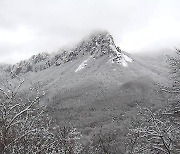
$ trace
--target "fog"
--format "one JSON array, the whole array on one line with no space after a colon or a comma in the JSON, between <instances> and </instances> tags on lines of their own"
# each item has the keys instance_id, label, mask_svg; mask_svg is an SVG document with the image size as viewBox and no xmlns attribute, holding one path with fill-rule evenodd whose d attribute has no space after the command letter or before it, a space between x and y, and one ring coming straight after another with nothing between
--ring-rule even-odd
<instances>
[{"instance_id":1,"label":"fog","mask_svg":"<svg viewBox=\"0 0 180 154\"><path fill-rule=\"evenodd\" d=\"M0 7L0 63L14 63L27 58L34 54L41 52L54 52L60 49L60 48L69 46L79 42L84 37L88 35L95 30L106 30L113 35L116 43L122 49L128 52L148 52L161 50L161 49L178 47L180 42L180 29L179 31L180 23L180 1L176 0L95 0L28 0L0 0Z\"/></svg>"}]
</instances>

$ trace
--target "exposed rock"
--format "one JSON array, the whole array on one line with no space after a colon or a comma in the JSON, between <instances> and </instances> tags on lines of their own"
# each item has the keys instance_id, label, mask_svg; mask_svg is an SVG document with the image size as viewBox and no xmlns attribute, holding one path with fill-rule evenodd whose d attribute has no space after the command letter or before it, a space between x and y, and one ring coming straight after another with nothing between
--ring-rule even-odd
<instances>
[{"instance_id":1,"label":"exposed rock","mask_svg":"<svg viewBox=\"0 0 180 154\"><path fill-rule=\"evenodd\" d=\"M119 47L116 47L113 37L108 33L106 32L100 32L102 33L95 34L90 36L89 38L84 40L80 43L74 48L69 51L65 51L61 52L51 55L47 53L39 53L38 55L34 55L28 60L22 61L6 69L7 71L11 72L12 77L13 77L21 73L26 73L30 71L38 72L48 68L52 66L52 65L59 66L62 64L64 64L79 58L86 55L90 55L93 59L97 59L105 55L109 55L110 58L111 56L111 61L114 63L119 63L117 64L123 63L123 58L122 53Z\"/></svg>"}]
</instances>

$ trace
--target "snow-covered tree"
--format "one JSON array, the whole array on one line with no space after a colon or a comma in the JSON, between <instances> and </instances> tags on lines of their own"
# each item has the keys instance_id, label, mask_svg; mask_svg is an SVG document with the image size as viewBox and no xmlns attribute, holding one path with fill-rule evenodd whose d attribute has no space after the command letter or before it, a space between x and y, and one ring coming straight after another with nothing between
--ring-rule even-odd
<instances>
[{"instance_id":1,"label":"snow-covered tree","mask_svg":"<svg viewBox=\"0 0 180 154\"><path fill-rule=\"evenodd\" d=\"M45 107L40 106L41 97L45 96L45 92L38 87L40 86L34 86L30 88L28 93L24 94L20 93L19 91L21 87L24 82L24 80L16 77L13 84L6 80L2 81L0 87L0 153L5 154L9 154L13 153L18 154L30 154L34 153L39 154L50 153L48 154L63 153L69 153L75 154L79 153L82 149L81 145L79 142L80 137L80 133L74 128L69 128L63 127L64 129L58 126L47 113Z\"/></svg>"},{"instance_id":2,"label":"snow-covered tree","mask_svg":"<svg viewBox=\"0 0 180 154\"><path fill-rule=\"evenodd\" d=\"M142 107L138 105L138 116L131 122L134 122L130 128L129 127L129 132L127 146L127 154L138 154L143 153L152 154L176 154L180 153L180 50L176 49L176 56L167 58L170 65L172 86L159 86L160 92L166 94L169 101L165 100L168 104L164 107L155 111L146 107Z\"/></svg>"},{"instance_id":3,"label":"snow-covered tree","mask_svg":"<svg viewBox=\"0 0 180 154\"><path fill-rule=\"evenodd\" d=\"M176 154L180 152L180 144L179 146L180 140L180 133L179 124L175 121L173 117L169 116L168 117L166 111L159 110L156 112L149 109L150 108L142 107L138 106L138 115L134 121L129 129L128 139L127 146L127 153L130 154L145 154L143 153L152 154Z\"/></svg>"}]
</instances>

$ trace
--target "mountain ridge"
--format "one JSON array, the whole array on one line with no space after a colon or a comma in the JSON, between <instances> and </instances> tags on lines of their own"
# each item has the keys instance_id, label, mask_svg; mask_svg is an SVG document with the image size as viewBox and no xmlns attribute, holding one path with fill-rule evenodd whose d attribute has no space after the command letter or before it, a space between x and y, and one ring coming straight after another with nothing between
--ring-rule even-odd
<instances>
[{"instance_id":1,"label":"mountain ridge","mask_svg":"<svg viewBox=\"0 0 180 154\"><path fill-rule=\"evenodd\" d=\"M44 53L32 56L29 61L21 62L19 64L9 67L2 66L0 74L1 83L12 83L13 87L19 84L18 79L24 79L24 82L18 92L18 96L27 97L27 98L31 97L30 89L33 88L39 92L45 91L45 95L41 98L40 103L41 105L46 107L46 111L56 120L58 125L70 124L78 128L83 132L87 129L92 130L86 135L92 138L92 134L96 132L96 130L106 126L114 126L114 119L118 119L117 123L124 125L124 122L128 119L135 109L136 105L135 101L137 101L148 106L157 106L162 104L159 97L154 91L156 87L154 85L157 83L163 84L168 82L168 68L160 61L147 60L125 52L121 50L116 45L109 34L103 33L104 34L93 35L82 41L76 46L70 50L59 53L50 54ZM4 87L0 84L0 89Z\"/></svg>"},{"instance_id":2,"label":"mountain ridge","mask_svg":"<svg viewBox=\"0 0 180 154\"><path fill-rule=\"evenodd\" d=\"M121 51L121 49L115 45L113 37L107 32L102 32L97 34L92 35L84 40L76 46L70 50L69 51L65 50L61 52L58 52L54 54L42 53L36 54L38 55L33 55L30 59L22 61L13 65L8 65L3 69L7 72L10 72L12 77L12 78L22 73L26 73L30 71L32 72L36 72L41 71L50 67L54 65L59 66L66 63L71 62L76 59L89 55L89 56L88 60L84 61L84 67L89 59L98 59L102 57L103 56L108 55L109 59L112 63L116 63L121 64L126 67L127 67L129 62L132 62L132 59L126 55L128 54L123 51ZM74 71L77 72L78 68Z\"/></svg>"}]
</instances>

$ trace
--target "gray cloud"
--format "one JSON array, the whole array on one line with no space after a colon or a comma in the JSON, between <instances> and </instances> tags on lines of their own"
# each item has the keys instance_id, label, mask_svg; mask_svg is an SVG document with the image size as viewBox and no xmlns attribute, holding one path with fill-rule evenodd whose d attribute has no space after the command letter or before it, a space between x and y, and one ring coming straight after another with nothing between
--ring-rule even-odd
<instances>
[{"instance_id":1,"label":"gray cloud","mask_svg":"<svg viewBox=\"0 0 180 154\"><path fill-rule=\"evenodd\" d=\"M59 0L15 0L17 1L9 0L0 0L0 51L1 55L0 62L16 62L22 59L27 58L31 55L40 52L47 51L51 52L57 50L63 46L77 42L92 31L98 29L107 30L113 35L117 44L123 49L130 52L135 52L145 50L154 50L167 47L173 47L179 43L180 35L179 29L180 23L180 1L176 0L158 0L154 1L150 0L65 0L67 1Z\"/></svg>"}]
</instances>

